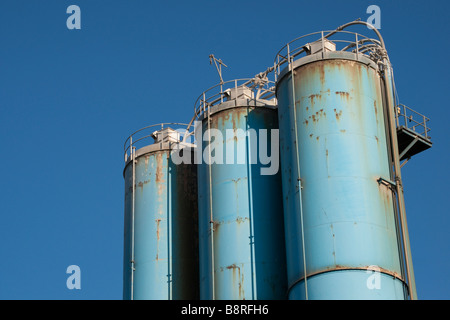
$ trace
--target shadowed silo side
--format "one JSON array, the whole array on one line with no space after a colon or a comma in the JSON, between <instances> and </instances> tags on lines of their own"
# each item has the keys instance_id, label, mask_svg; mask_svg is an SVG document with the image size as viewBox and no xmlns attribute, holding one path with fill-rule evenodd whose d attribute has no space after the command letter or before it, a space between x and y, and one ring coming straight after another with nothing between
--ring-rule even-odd
<instances>
[{"instance_id":1,"label":"shadowed silo side","mask_svg":"<svg viewBox=\"0 0 450 320\"><path fill-rule=\"evenodd\" d=\"M174 151L179 147L179 133L169 128L164 128L151 134L156 142L136 150L133 144L128 140L129 148L124 171L125 185L124 281L123 294L124 299L145 300L199 299L198 271L198 223L197 200L197 172L195 164L175 164L171 156L171 152L193 152L193 150ZM143 131L145 134L156 127L150 126ZM138 141L137 137L131 136L136 146ZM151 136L147 135L143 139Z\"/></svg>"},{"instance_id":2,"label":"shadowed silo side","mask_svg":"<svg viewBox=\"0 0 450 320\"><path fill-rule=\"evenodd\" d=\"M200 287L201 299L229 299L233 300L270 299L284 299L286 295L286 279L283 216L280 174L278 168L278 136L272 141L271 129L279 130L276 108L273 100L258 99L248 87L235 85L223 100L203 110L197 132L197 147L201 148L198 141L203 140L202 153L202 163L198 165L200 276ZM272 145L276 148L275 163L261 163L260 152L270 156ZM267 141L267 149L261 149L261 140ZM273 172L264 172L272 166Z\"/></svg>"},{"instance_id":3,"label":"shadowed silo side","mask_svg":"<svg viewBox=\"0 0 450 320\"><path fill-rule=\"evenodd\" d=\"M361 54L334 50L333 43L325 39L306 47L308 55L289 62L287 67L281 71L277 84L277 96L279 108L281 159L285 216L289 299L406 299L407 293L402 266L402 256L394 206L395 197L391 187L390 148L386 132L384 102L379 67L375 62Z\"/></svg>"}]
</instances>

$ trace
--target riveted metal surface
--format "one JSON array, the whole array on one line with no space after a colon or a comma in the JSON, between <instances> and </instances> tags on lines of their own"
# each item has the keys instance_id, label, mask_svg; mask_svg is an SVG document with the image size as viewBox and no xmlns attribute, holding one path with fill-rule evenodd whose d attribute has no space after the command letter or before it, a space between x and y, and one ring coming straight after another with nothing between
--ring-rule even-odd
<instances>
[{"instance_id":1,"label":"riveted metal surface","mask_svg":"<svg viewBox=\"0 0 450 320\"><path fill-rule=\"evenodd\" d=\"M125 169L125 232L124 263L124 299L130 299L133 286L133 299L138 300L198 299L199 295L198 274L198 227L196 171L196 166L187 164L174 165L170 157L170 150L155 150L148 153L142 153L136 158L135 169L135 185L134 250L134 280L131 286L131 269L132 249L131 228L132 220L131 215L133 196L132 162L128 162Z\"/></svg>"},{"instance_id":2,"label":"riveted metal surface","mask_svg":"<svg viewBox=\"0 0 450 320\"><path fill-rule=\"evenodd\" d=\"M400 277L395 277L391 280L398 283L383 286L378 290L369 289L365 282L369 276L363 267L374 265L393 274L401 275L400 256L398 249L392 190L376 181L381 177L389 180L390 173L379 75L373 67L354 61L335 58L304 64L294 70L294 87L292 81L291 73L287 73L277 84L277 95L279 107L281 162L282 171L289 292L289 299L304 299L306 295L304 261L306 266L307 290L312 293L308 298L319 299L342 299L358 297L404 298L404 284ZM297 159L300 167L301 189L298 180ZM321 270L335 270L319 277ZM338 270L340 266L355 269L350 271ZM300 207L304 208L302 226ZM297 121L297 136L295 132L295 117ZM295 97L295 116L294 114L293 97ZM302 230L304 230L304 243L302 243Z\"/></svg>"},{"instance_id":3,"label":"riveted metal surface","mask_svg":"<svg viewBox=\"0 0 450 320\"><path fill-rule=\"evenodd\" d=\"M199 209L200 285L201 299L229 299L233 300L256 299L284 299L286 295L286 276L283 216L281 193L281 180L279 171L274 175L261 175L260 170L263 165L250 154L250 145L258 142L236 132L233 136L226 136L226 130L245 129L278 129L277 112L272 108L246 106L226 109L214 113L211 117L210 128L219 130L223 136L223 155L226 160L227 143L231 144L234 150L234 164L222 164L214 163L210 166L204 162L198 166ZM203 148L207 146L208 117L203 118L203 130L205 141ZM238 153L245 154L245 163L238 164ZM211 229L210 190L212 190L212 231ZM268 151L273 142L268 134ZM217 141L212 139L212 145L217 145ZM211 170L211 181L209 177L209 170ZM258 133L257 140L262 137Z\"/></svg>"}]
</instances>

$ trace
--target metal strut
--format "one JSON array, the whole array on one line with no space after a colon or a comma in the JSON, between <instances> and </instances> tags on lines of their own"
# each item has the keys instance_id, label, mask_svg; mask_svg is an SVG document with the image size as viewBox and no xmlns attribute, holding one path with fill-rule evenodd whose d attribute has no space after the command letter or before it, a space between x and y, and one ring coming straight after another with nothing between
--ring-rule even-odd
<instances>
[{"instance_id":1,"label":"metal strut","mask_svg":"<svg viewBox=\"0 0 450 320\"><path fill-rule=\"evenodd\" d=\"M307 271L306 264L305 241L304 232L303 206L302 205L302 186L301 179L299 158L298 139L298 133L297 122L295 89L294 71L293 64L293 58L289 60L289 62L291 73L292 92L293 102L294 122L295 134L296 159L297 171L297 185L299 196L299 202L300 218L302 237L302 246L304 275L305 289L305 297L307 301L308 299Z\"/></svg>"},{"instance_id":2,"label":"metal strut","mask_svg":"<svg viewBox=\"0 0 450 320\"><path fill-rule=\"evenodd\" d=\"M251 276L252 284L252 300L257 300L257 293L256 268L255 256L254 227L254 216L253 203L252 172L251 167L252 161L250 149L250 145L251 141L250 139L250 135L246 135L247 143L246 151L247 155L247 174L248 176L247 181L249 196L249 215L250 219L249 223L250 241L250 250L251 268L252 278ZM249 118L249 109L247 106L246 126L246 130L250 129L249 128L248 120Z\"/></svg>"},{"instance_id":3,"label":"metal strut","mask_svg":"<svg viewBox=\"0 0 450 320\"><path fill-rule=\"evenodd\" d=\"M135 205L135 192L136 188L135 173L136 168L135 167L135 148L132 144L132 137L130 137L131 156L132 166L132 210L131 233L131 259L130 263L131 271L131 286L130 299L134 301L134 281L135 261Z\"/></svg>"},{"instance_id":4,"label":"metal strut","mask_svg":"<svg viewBox=\"0 0 450 320\"><path fill-rule=\"evenodd\" d=\"M211 122L210 113L210 108L208 107L207 115L208 114L207 120L208 128L208 138L209 142L208 147L208 156L209 164L208 162L209 176L209 192L210 214L210 223L211 245L211 262L212 284L212 300L215 300L215 266L214 259L215 261L214 250L214 230L213 209L213 205L212 200L213 202L212 191L212 180L211 157L211 133L210 120ZM205 93L203 93L203 103L206 103L205 97Z\"/></svg>"}]
</instances>

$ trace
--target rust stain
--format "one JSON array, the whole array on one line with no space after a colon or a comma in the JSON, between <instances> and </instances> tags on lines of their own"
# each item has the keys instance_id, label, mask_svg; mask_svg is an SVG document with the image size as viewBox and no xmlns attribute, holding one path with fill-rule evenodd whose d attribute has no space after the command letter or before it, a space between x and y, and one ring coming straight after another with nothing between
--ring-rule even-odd
<instances>
[{"instance_id":1,"label":"rust stain","mask_svg":"<svg viewBox=\"0 0 450 320\"><path fill-rule=\"evenodd\" d=\"M337 264L333 265L335 266L329 266L322 270L317 271L310 274L308 275L311 276L317 274L319 274L325 272L333 271L346 270L364 270L362 271L370 270L374 270L373 266L366 266L358 267L348 266ZM382 272L380 273L388 274L398 279L404 280L403 279L397 272L386 269L381 267L376 267L376 271Z\"/></svg>"},{"instance_id":2,"label":"rust stain","mask_svg":"<svg viewBox=\"0 0 450 320\"><path fill-rule=\"evenodd\" d=\"M236 220L237 223L242 223L249 220L249 218L247 217L237 217Z\"/></svg>"},{"instance_id":3,"label":"rust stain","mask_svg":"<svg viewBox=\"0 0 450 320\"><path fill-rule=\"evenodd\" d=\"M232 270L232 275L233 287L236 287L236 282L237 280L238 293L239 299L241 299L245 300L243 287L244 275L241 276L241 272L240 267L235 264L233 264L226 267L227 268L225 269Z\"/></svg>"},{"instance_id":4,"label":"rust stain","mask_svg":"<svg viewBox=\"0 0 450 320\"><path fill-rule=\"evenodd\" d=\"M308 135L310 136L311 139L313 136L313 134Z\"/></svg>"},{"instance_id":5,"label":"rust stain","mask_svg":"<svg viewBox=\"0 0 450 320\"><path fill-rule=\"evenodd\" d=\"M164 182L163 164L163 153L158 153L156 156L157 167L156 174L156 182Z\"/></svg>"},{"instance_id":6,"label":"rust stain","mask_svg":"<svg viewBox=\"0 0 450 320\"><path fill-rule=\"evenodd\" d=\"M376 100L374 100L374 106L375 116L377 124L378 124L378 113L377 109Z\"/></svg>"},{"instance_id":7,"label":"rust stain","mask_svg":"<svg viewBox=\"0 0 450 320\"><path fill-rule=\"evenodd\" d=\"M347 131L345 129L341 129L340 131L341 133L345 133Z\"/></svg>"},{"instance_id":8,"label":"rust stain","mask_svg":"<svg viewBox=\"0 0 450 320\"><path fill-rule=\"evenodd\" d=\"M157 219L155 220L156 222L156 230L157 240L160 240L160 225L161 219Z\"/></svg>"},{"instance_id":9,"label":"rust stain","mask_svg":"<svg viewBox=\"0 0 450 320\"><path fill-rule=\"evenodd\" d=\"M334 109L335 115L337 120L339 120L342 115L342 111L341 109L338 113L336 109Z\"/></svg>"},{"instance_id":10,"label":"rust stain","mask_svg":"<svg viewBox=\"0 0 450 320\"><path fill-rule=\"evenodd\" d=\"M312 119L314 123L316 121L315 116L316 115L312 115Z\"/></svg>"},{"instance_id":11,"label":"rust stain","mask_svg":"<svg viewBox=\"0 0 450 320\"><path fill-rule=\"evenodd\" d=\"M344 98L348 100L349 98L349 94L348 92L340 91L336 91L336 94L341 96L341 98Z\"/></svg>"},{"instance_id":12,"label":"rust stain","mask_svg":"<svg viewBox=\"0 0 450 320\"><path fill-rule=\"evenodd\" d=\"M319 141L319 136L318 137L317 135L316 140Z\"/></svg>"},{"instance_id":13,"label":"rust stain","mask_svg":"<svg viewBox=\"0 0 450 320\"><path fill-rule=\"evenodd\" d=\"M384 208L383 213L384 211L385 217L386 225L388 225L390 216L392 211L392 202L392 190L388 187L382 184L378 183L378 178L374 177L374 180L377 180L378 187L380 199L380 205L382 201L382 204Z\"/></svg>"},{"instance_id":14,"label":"rust stain","mask_svg":"<svg viewBox=\"0 0 450 320\"><path fill-rule=\"evenodd\" d=\"M218 231L220 226L222 223L223 222L217 221L213 221L213 231L216 232Z\"/></svg>"},{"instance_id":15,"label":"rust stain","mask_svg":"<svg viewBox=\"0 0 450 320\"><path fill-rule=\"evenodd\" d=\"M325 66L323 62L319 62L318 66L320 75L320 81L323 86L325 82Z\"/></svg>"},{"instance_id":16,"label":"rust stain","mask_svg":"<svg viewBox=\"0 0 450 320\"><path fill-rule=\"evenodd\" d=\"M148 168L149 160L149 156L148 153L145 157L144 161L145 163L145 169L147 172Z\"/></svg>"},{"instance_id":17,"label":"rust stain","mask_svg":"<svg viewBox=\"0 0 450 320\"><path fill-rule=\"evenodd\" d=\"M159 260L159 248L160 232L160 225L161 219L157 219L155 220L156 224L156 235L157 239L156 250L156 255L155 259L158 260Z\"/></svg>"},{"instance_id":18,"label":"rust stain","mask_svg":"<svg viewBox=\"0 0 450 320\"><path fill-rule=\"evenodd\" d=\"M308 120L305 119L305 121L303 123L306 125L308 125Z\"/></svg>"},{"instance_id":19,"label":"rust stain","mask_svg":"<svg viewBox=\"0 0 450 320\"><path fill-rule=\"evenodd\" d=\"M316 99L320 99L321 98L321 94L313 94L308 97L310 99L311 107L312 108L314 106L315 102L314 100Z\"/></svg>"}]
</instances>

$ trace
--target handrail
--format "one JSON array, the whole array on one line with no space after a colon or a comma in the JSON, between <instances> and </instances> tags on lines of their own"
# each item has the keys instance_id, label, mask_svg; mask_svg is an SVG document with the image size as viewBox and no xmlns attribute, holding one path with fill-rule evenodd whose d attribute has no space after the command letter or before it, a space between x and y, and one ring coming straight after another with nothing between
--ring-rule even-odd
<instances>
[{"instance_id":1,"label":"handrail","mask_svg":"<svg viewBox=\"0 0 450 320\"><path fill-rule=\"evenodd\" d=\"M262 99L267 100L275 96L274 89L276 84L272 81L270 81L266 78L264 72L263 75L258 75L253 78L248 78L236 79L224 82L221 82L211 87L200 94L194 105L194 118L197 118L210 107L228 100L230 99L231 89L235 89L236 94L239 88L249 89L252 93L251 99L260 100Z\"/></svg>"},{"instance_id":2,"label":"handrail","mask_svg":"<svg viewBox=\"0 0 450 320\"><path fill-rule=\"evenodd\" d=\"M431 130L427 124L430 120L429 118L408 107L403 104L398 104L396 107L397 112L396 113L397 127L404 127L411 130L427 139L430 139L429 133Z\"/></svg>"},{"instance_id":3,"label":"handrail","mask_svg":"<svg viewBox=\"0 0 450 320\"><path fill-rule=\"evenodd\" d=\"M180 136L183 136L183 142L187 137L193 133L188 131L188 124L182 123L170 122L172 123L160 123L147 126L140 129L136 131L129 135L124 144L124 158L126 162L133 151L136 147L136 142L141 142L137 145L143 145L142 141L146 141L153 136L154 132L169 127L180 133ZM160 129L156 129L157 126Z\"/></svg>"},{"instance_id":4,"label":"handrail","mask_svg":"<svg viewBox=\"0 0 450 320\"><path fill-rule=\"evenodd\" d=\"M274 61L275 76L279 75L281 71L280 66L291 61L304 53L306 56L308 53L308 46L315 43L322 42L322 48L324 48L326 40L333 42L336 46L336 51L348 51L354 49L349 52L360 53L376 61L378 55L374 55L375 52L385 52L384 47L384 42L380 39L373 39L362 34L343 30L339 28L335 30L327 30L310 33L296 38L285 45L277 52ZM351 24L349 24L342 26L344 27ZM359 51L364 48L364 51Z\"/></svg>"}]
</instances>

